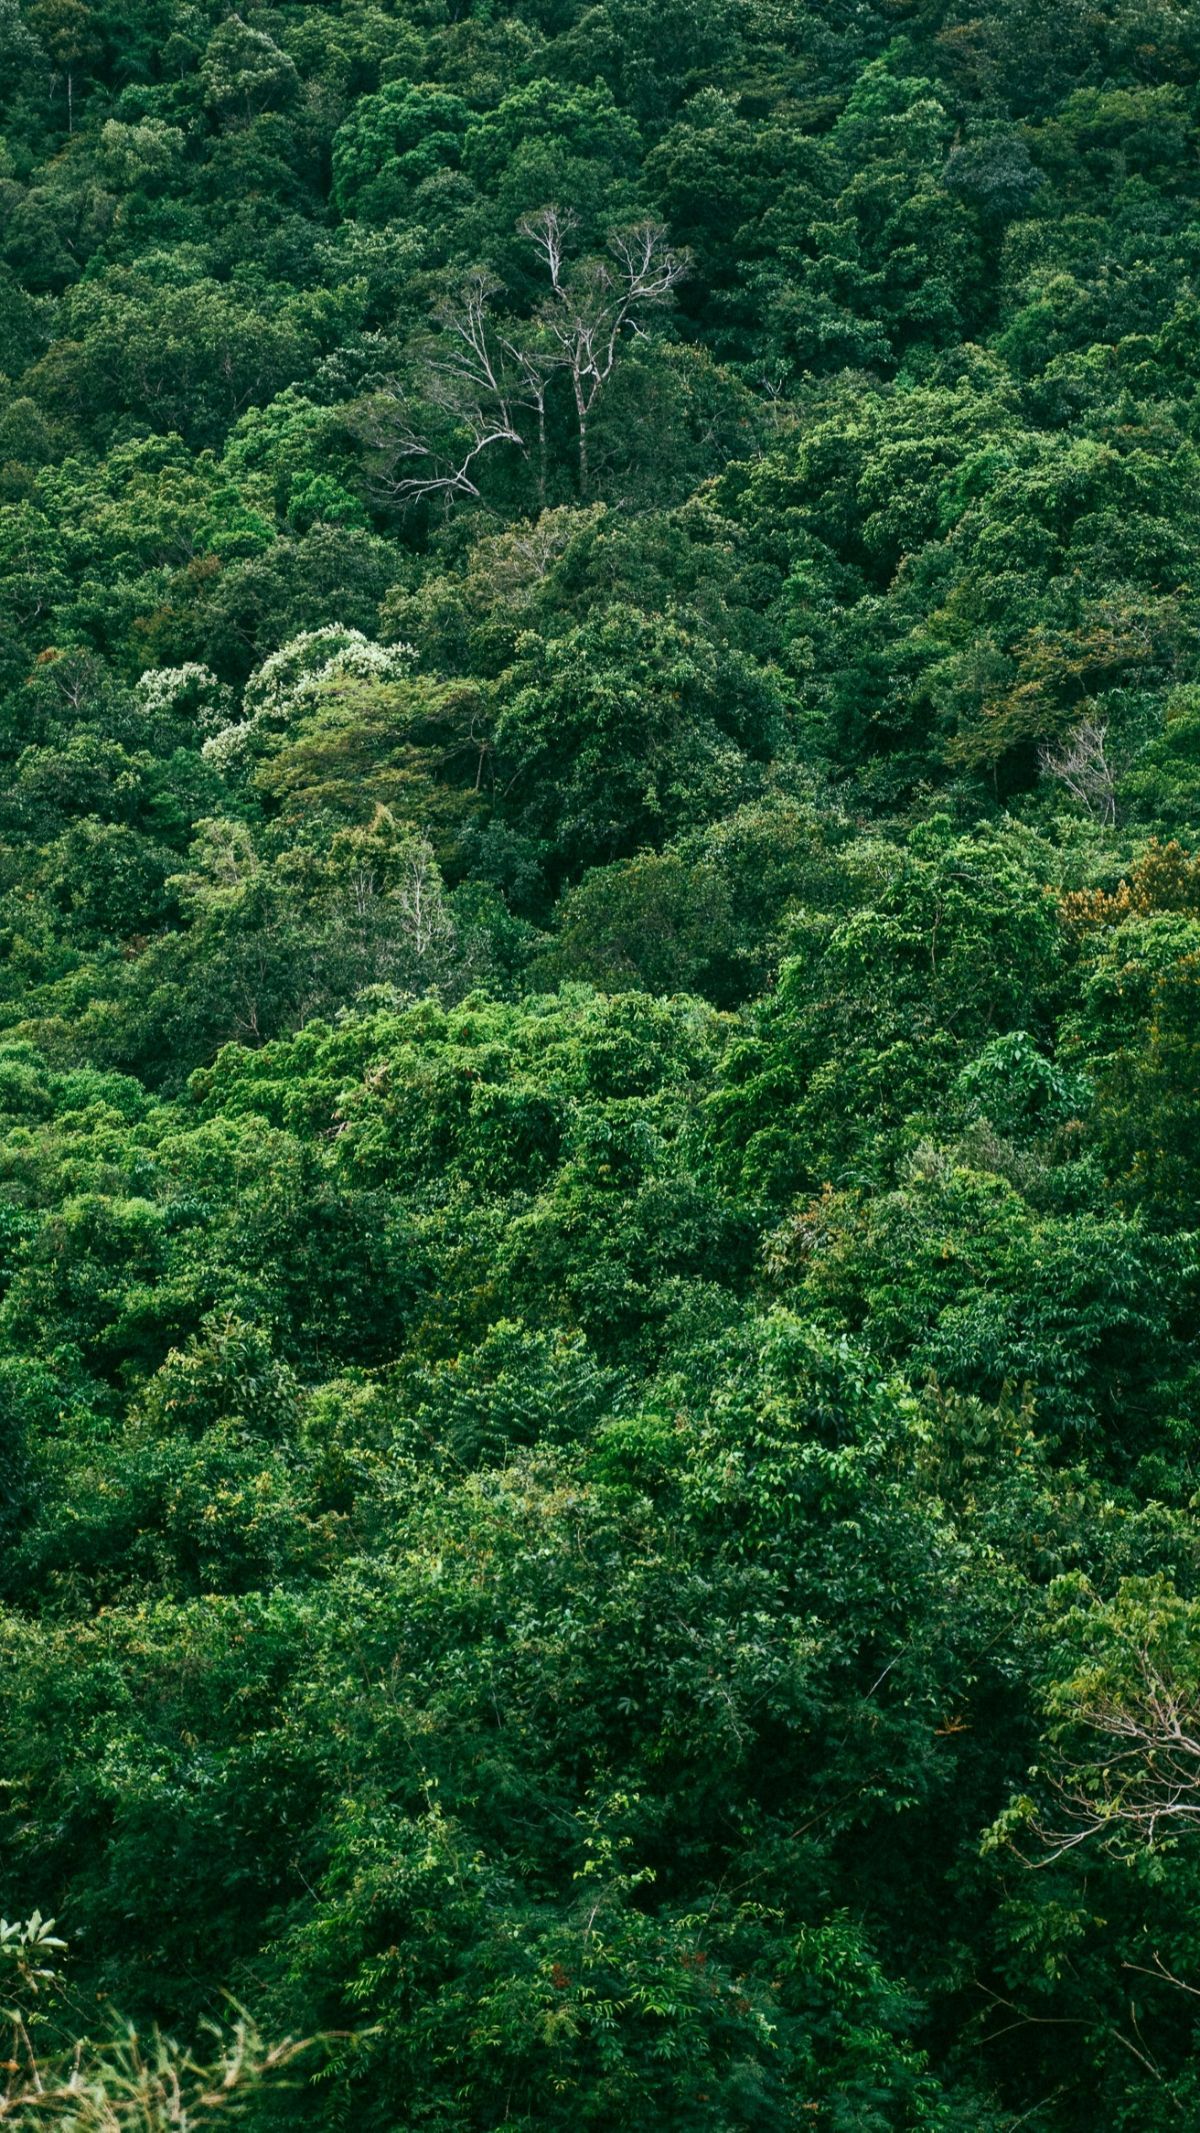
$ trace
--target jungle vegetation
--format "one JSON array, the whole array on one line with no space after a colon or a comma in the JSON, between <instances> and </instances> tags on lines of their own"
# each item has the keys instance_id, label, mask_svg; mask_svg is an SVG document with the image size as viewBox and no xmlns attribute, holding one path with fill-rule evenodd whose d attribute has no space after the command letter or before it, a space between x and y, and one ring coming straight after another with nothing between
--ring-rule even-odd
<instances>
[{"instance_id":1,"label":"jungle vegetation","mask_svg":"<svg viewBox=\"0 0 1200 2133\"><path fill-rule=\"evenodd\" d=\"M277 2133L1161 2133L1200 2125L1200 19L1186 0L113 0L0 0L0 1839L1 2114L27 2133L187 2133L227 2106Z\"/></svg>"}]
</instances>

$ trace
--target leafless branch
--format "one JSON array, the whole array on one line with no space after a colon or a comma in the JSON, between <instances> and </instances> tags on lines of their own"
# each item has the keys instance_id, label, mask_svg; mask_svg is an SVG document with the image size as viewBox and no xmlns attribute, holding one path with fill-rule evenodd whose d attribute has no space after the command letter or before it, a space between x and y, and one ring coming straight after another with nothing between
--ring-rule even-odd
<instances>
[{"instance_id":1,"label":"leafless branch","mask_svg":"<svg viewBox=\"0 0 1200 2133\"><path fill-rule=\"evenodd\" d=\"M1114 773L1106 755L1107 727L1089 719L1084 720L1059 751L1044 746L1039 752L1039 763L1043 773L1056 779L1099 821L1112 824L1116 814Z\"/></svg>"},{"instance_id":2,"label":"leafless branch","mask_svg":"<svg viewBox=\"0 0 1200 2133\"><path fill-rule=\"evenodd\" d=\"M518 228L534 247L548 283L548 293L532 321L501 323L495 313L503 284L480 268L434 310L434 329L421 352L421 399L425 408L444 418L451 446L410 418L402 394L384 392L358 409L359 433L375 457L381 491L402 504L437 495L479 500L478 462L502 445L529 453L521 418L533 416L537 431L539 500L545 505L547 395L553 376L565 372L570 382L577 427L580 493L588 491L589 418L617 363L622 336L643 332L646 313L665 304L687 271L686 257L670 247L663 226L650 220L611 234L606 255L569 264L568 251L577 218L553 205L523 219Z\"/></svg>"},{"instance_id":3,"label":"leafless branch","mask_svg":"<svg viewBox=\"0 0 1200 2133\"><path fill-rule=\"evenodd\" d=\"M551 290L538 315L555 351L555 360L569 375L575 409L578 438L580 493L586 495L588 484L588 425L593 408L612 374L624 332L642 332L641 318L647 311L664 305L688 270L687 258L670 247L664 226L649 219L609 236L607 257L589 258L569 269L566 263L566 243L575 226L575 217L550 204L518 225L543 262Z\"/></svg>"},{"instance_id":4,"label":"leafless branch","mask_svg":"<svg viewBox=\"0 0 1200 2133\"><path fill-rule=\"evenodd\" d=\"M515 414L520 407L540 407L539 391L545 392L533 363L514 342L496 331L490 311L503 286L493 277L477 269L454 296L445 298L434 313L438 332L425 346L424 397L426 404L445 416L462 443L456 454L439 447L409 422L400 396L386 396L375 404L374 442L380 458L382 487L393 501L408 502L438 494L479 499L480 491L475 477L478 460L498 446L509 445L524 453L527 447Z\"/></svg>"},{"instance_id":5,"label":"leafless branch","mask_svg":"<svg viewBox=\"0 0 1200 2133\"><path fill-rule=\"evenodd\" d=\"M1163 1676L1146 1644L1132 1648L1136 1682L1129 1694L1083 1702L1075 1716L1084 1736L1072 1754L1046 1775L1059 1812L1054 1822L1035 1821L1033 1825L1051 1860L1093 1839L1134 1839L1152 1846L1166 1836L1200 1828L1200 1715L1190 1694ZM1090 1733L1096 1752L1086 1753Z\"/></svg>"}]
</instances>

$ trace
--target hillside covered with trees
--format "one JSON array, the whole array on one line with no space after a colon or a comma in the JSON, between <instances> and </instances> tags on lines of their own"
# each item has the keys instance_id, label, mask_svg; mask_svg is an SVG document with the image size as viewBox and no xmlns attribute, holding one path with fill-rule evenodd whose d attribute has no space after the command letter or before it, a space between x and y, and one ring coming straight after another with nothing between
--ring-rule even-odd
<instances>
[{"instance_id":1,"label":"hillside covered with trees","mask_svg":"<svg viewBox=\"0 0 1200 2133\"><path fill-rule=\"evenodd\" d=\"M1187 0L165 0L0 0L0 1903L1 2113L26 2133L187 2133L228 2097L277 2133L1185 2133L1200 2122L1200 19ZM217 2072L134 2069L114 2022L192 2044L245 2009Z\"/></svg>"}]
</instances>

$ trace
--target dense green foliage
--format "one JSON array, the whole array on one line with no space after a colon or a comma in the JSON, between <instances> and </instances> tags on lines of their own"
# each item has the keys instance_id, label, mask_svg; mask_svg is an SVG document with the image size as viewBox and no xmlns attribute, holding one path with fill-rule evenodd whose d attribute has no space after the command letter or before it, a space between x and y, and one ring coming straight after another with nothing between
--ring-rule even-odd
<instances>
[{"instance_id":1,"label":"dense green foliage","mask_svg":"<svg viewBox=\"0 0 1200 2133\"><path fill-rule=\"evenodd\" d=\"M99 2035L109 2009L187 2040L234 1995L266 2037L323 2037L319 2069L246 2098L255 2124L400 2133L1159 2133L1200 2119L1200 13L1159 0L279 0L0 0L0 1909L58 1918L74 1994L46 2022ZM92 2058L97 2126L123 2080ZM165 2044L147 2125L175 2079Z\"/></svg>"}]
</instances>

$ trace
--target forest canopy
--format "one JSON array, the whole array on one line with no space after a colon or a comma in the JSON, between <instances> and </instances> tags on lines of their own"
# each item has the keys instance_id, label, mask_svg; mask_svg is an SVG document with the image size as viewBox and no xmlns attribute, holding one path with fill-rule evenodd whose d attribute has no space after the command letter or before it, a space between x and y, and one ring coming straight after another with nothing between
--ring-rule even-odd
<instances>
[{"instance_id":1,"label":"forest canopy","mask_svg":"<svg viewBox=\"0 0 1200 2133\"><path fill-rule=\"evenodd\" d=\"M1200 12L1177 0L41 0L0 0L0 2006L0 2112L26 2133L179 2133L234 2109L262 2133L1095 2133L1167 2133L1200 2117Z\"/></svg>"}]
</instances>

